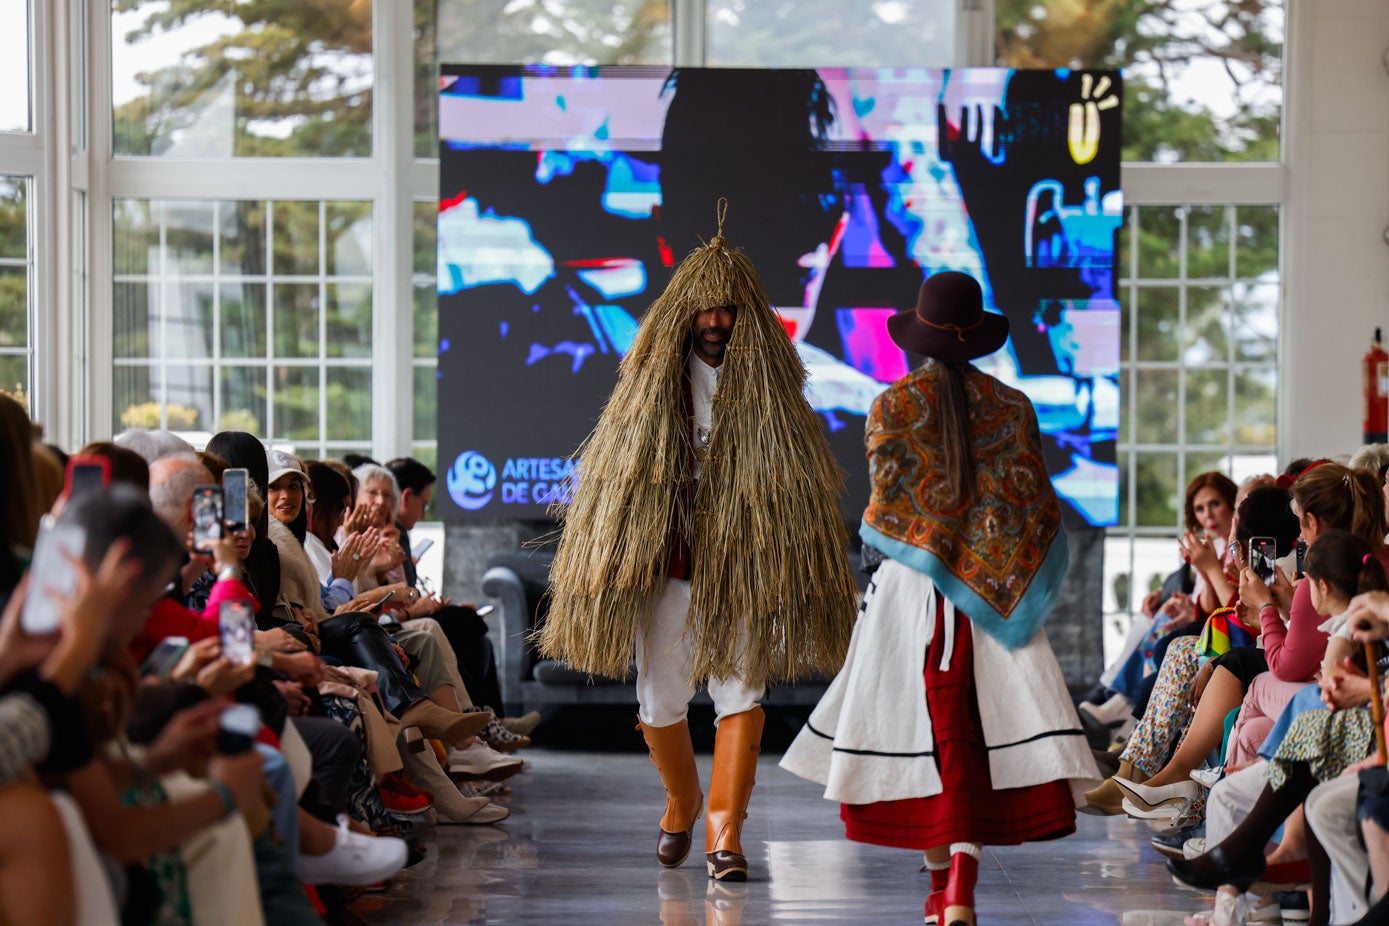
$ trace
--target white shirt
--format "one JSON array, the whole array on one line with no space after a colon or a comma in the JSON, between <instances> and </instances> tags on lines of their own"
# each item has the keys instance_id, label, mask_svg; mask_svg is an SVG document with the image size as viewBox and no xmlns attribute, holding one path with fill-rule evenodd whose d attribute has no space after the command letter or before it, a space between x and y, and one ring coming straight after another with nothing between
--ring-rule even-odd
<instances>
[{"instance_id":1,"label":"white shirt","mask_svg":"<svg viewBox=\"0 0 1389 926\"><path fill-rule=\"evenodd\" d=\"M310 531L305 535L304 548L315 569L321 585L329 585L333 579L332 568L332 556L330 552L319 538Z\"/></svg>"},{"instance_id":2,"label":"white shirt","mask_svg":"<svg viewBox=\"0 0 1389 926\"><path fill-rule=\"evenodd\" d=\"M695 454L694 476L698 479L702 466L702 461L707 450L712 428L712 401L717 390L720 367L712 367L691 351L687 365L690 381L694 423L693 439Z\"/></svg>"}]
</instances>

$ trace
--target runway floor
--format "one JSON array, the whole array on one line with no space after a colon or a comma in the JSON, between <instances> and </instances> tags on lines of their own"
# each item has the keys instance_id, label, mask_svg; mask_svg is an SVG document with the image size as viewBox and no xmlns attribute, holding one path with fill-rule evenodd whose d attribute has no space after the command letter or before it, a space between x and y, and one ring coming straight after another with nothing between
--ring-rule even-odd
<instances>
[{"instance_id":1,"label":"runway floor","mask_svg":"<svg viewBox=\"0 0 1389 926\"><path fill-rule=\"evenodd\" d=\"M503 799L513 815L500 826L436 826L427 839L428 857L378 894L369 895L354 908L372 924L466 924L521 923L609 926L658 923L674 926L798 923L835 924L920 923L928 876L918 873L920 854L846 842L836 806L822 799L820 789L776 767L777 756L763 756L742 842L754 869L748 884L713 887L702 867L703 822L697 827L694 852L682 868L665 872L654 860L655 835L663 798L656 772L644 754L590 753L532 749L523 752L531 766L511 781L515 793ZM979 923L988 926L1122 924L1126 926L1180 926L1185 915L1210 907L1206 897L1175 887L1148 842L1151 828L1139 820L1080 816L1078 832L1062 841L985 850L977 896ZM712 756L701 755L698 761L706 783Z\"/></svg>"}]
</instances>

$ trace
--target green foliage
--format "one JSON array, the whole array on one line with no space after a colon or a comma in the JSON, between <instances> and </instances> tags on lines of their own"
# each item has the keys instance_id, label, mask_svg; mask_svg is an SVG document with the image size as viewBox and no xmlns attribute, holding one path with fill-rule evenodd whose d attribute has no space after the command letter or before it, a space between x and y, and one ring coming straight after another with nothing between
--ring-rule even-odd
<instances>
[{"instance_id":1,"label":"green foliage","mask_svg":"<svg viewBox=\"0 0 1389 926\"><path fill-rule=\"evenodd\" d=\"M1220 0L1200 6L1179 0L997 0L996 48L998 63L1016 67L1070 67L1123 68L1125 72L1124 153L1125 161L1277 161L1279 152L1278 131L1281 109L1281 40L1277 23L1285 4L1279 0ZM1221 69L1234 87L1233 114L1221 115L1199 100L1178 98L1177 81L1192 63L1212 63Z\"/></svg>"},{"instance_id":2,"label":"green foliage","mask_svg":"<svg viewBox=\"0 0 1389 926\"><path fill-rule=\"evenodd\" d=\"M452 63L659 64L671 62L669 0L513 0L503 5L491 0L434 0L437 5L439 58Z\"/></svg>"},{"instance_id":3,"label":"green foliage","mask_svg":"<svg viewBox=\"0 0 1389 926\"><path fill-rule=\"evenodd\" d=\"M157 5L144 0L113 0L117 14L139 10L145 17L135 29L114 37L120 54L139 56L140 42L154 35L229 19L223 36L184 52L177 64L137 75L148 92L115 110L115 149L118 154L157 155L183 138L209 109L228 97L232 102L232 150L211 153L240 156L366 156L371 154L372 68L371 2L367 0L225 0L165 0Z\"/></svg>"}]
</instances>

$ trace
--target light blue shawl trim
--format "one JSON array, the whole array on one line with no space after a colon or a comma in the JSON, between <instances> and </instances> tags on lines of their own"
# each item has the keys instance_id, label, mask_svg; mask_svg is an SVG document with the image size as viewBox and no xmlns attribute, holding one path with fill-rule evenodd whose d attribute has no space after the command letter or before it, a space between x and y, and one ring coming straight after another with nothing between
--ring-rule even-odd
<instances>
[{"instance_id":1,"label":"light blue shawl trim","mask_svg":"<svg viewBox=\"0 0 1389 926\"><path fill-rule=\"evenodd\" d=\"M863 541L890 557L929 576L940 590L981 629L1010 650L1027 644L1052 610L1068 569L1069 561L1068 544L1064 529L1059 529L1040 568L1011 616L1004 618L963 582L949 571L938 557L928 551L885 536L864 522L859 531Z\"/></svg>"}]
</instances>

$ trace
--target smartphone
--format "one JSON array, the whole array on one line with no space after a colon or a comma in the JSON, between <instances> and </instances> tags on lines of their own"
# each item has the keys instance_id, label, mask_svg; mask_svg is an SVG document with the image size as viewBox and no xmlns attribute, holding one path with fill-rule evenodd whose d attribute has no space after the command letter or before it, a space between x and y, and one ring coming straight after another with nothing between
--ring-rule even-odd
<instances>
[{"instance_id":1,"label":"smartphone","mask_svg":"<svg viewBox=\"0 0 1389 926\"><path fill-rule=\"evenodd\" d=\"M224 709L219 716L219 733L217 743L217 751L224 755L235 755L243 753L253 748L261 723L258 711L254 706L246 704L235 704Z\"/></svg>"},{"instance_id":2,"label":"smartphone","mask_svg":"<svg viewBox=\"0 0 1389 926\"><path fill-rule=\"evenodd\" d=\"M223 538L223 489L218 486L196 486L193 495L193 552L208 554L212 552L209 543Z\"/></svg>"},{"instance_id":3,"label":"smartphone","mask_svg":"<svg viewBox=\"0 0 1389 926\"><path fill-rule=\"evenodd\" d=\"M57 632L61 624L62 614L59 601L76 593L77 574L68 558L80 559L84 552L86 533L80 526L69 524L58 524L41 529L37 539L29 575L28 591L21 616L21 627L27 633L33 635L45 635Z\"/></svg>"},{"instance_id":4,"label":"smartphone","mask_svg":"<svg viewBox=\"0 0 1389 926\"><path fill-rule=\"evenodd\" d=\"M418 544L412 545L411 554L416 561L423 557L428 550L434 545L434 540L426 538L421 540Z\"/></svg>"},{"instance_id":5,"label":"smartphone","mask_svg":"<svg viewBox=\"0 0 1389 926\"><path fill-rule=\"evenodd\" d=\"M384 595L378 600L366 607L367 612L379 611L385 603L391 599L395 594L395 590L391 590Z\"/></svg>"},{"instance_id":6,"label":"smartphone","mask_svg":"<svg viewBox=\"0 0 1389 926\"><path fill-rule=\"evenodd\" d=\"M170 674L188 649L189 643L188 638L175 636L162 639L147 656L140 666L141 676L153 676L161 680L167 680Z\"/></svg>"},{"instance_id":7,"label":"smartphone","mask_svg":"<svg viewBox=\"0 0 1389 926\"><path fill-rule=\"evenodd\" d=\"M248 523L247 487L249 475L248 470L241 468L225 470L222 480L223 502L223 520L228 533L236 533L246 530Z\"/></svg>"},{"instance_id":8,"label":"smartphone","mask_svg":"<svg viewBox=\"0 0 1389 926\"><path fill-rule=\"evenodd\" d=\"M1274 573L1277 556L1276 542L1273 538L1265 537L1252 537L1249 542L1249 566L1265 584L1271 584L1274 579Z\"/></svg>"},{"instance_id":9,"label":"smartphone","mask_svg":"<svg viewBox=\"0 0 1389 926\"><path fill-rule=\"evenodd\" d=\"M1299 538L1296 545L1296 577L1300 579L1304 577L1304 562L1308 546L1305 540Z\"/></svg>"},{"instance_id":10,"label":"smartphone","mask_svg":"<svg viewBox=\"0 0 1389 926\"><path fill-rule=\"evenodd\" d=\"M110 462L106 457L91 455L73 455L67 462L65 477L64 496L70 500L74 499L90 491L102 489L109 485L110 477Z\"/></svg>"},{"instance_id":11,"label":"smartphone","mask_svg":"<svg viewBox=\"0 0 1389 926\"><path fill-rule=\"evenodd\" d=\"M219 606L219 618L222 655L231 662L240 665L250 665L255 661L254 644L254 633L255 627L252 607L248 601L222 601Z\"/></svg>"}]
</instances>

